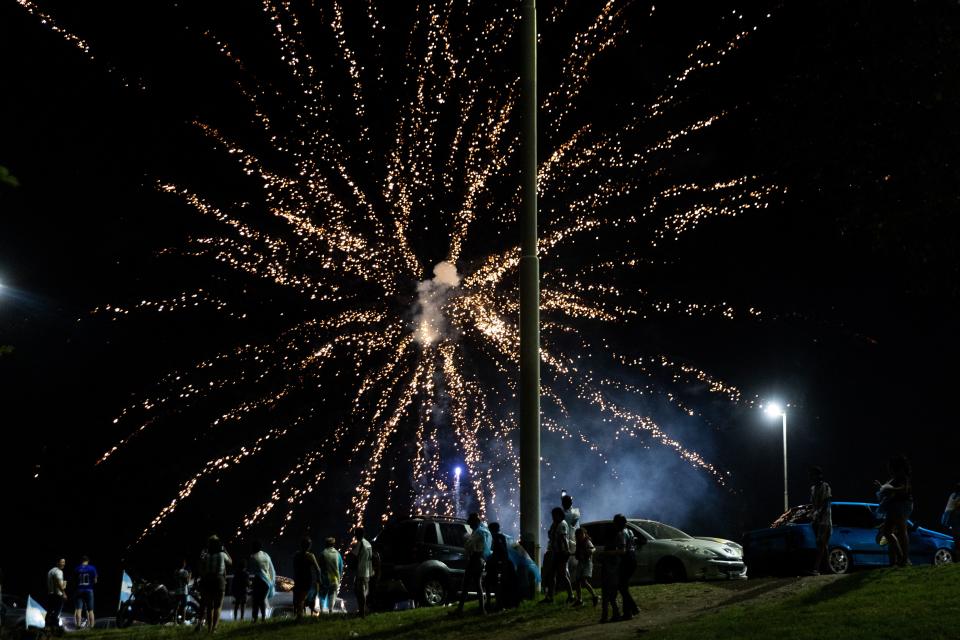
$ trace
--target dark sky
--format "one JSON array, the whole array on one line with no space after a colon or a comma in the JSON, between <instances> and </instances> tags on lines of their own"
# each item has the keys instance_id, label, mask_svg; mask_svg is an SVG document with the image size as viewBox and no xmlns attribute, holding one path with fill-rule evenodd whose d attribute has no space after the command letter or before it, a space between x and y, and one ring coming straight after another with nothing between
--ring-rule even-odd
<instances>
[{"instance_id":1,"label":"dark sky","mask_svg":"<svg viewBox=\"0 0 960 640\"><path fill-rule=\"evenodd\" d=\"M673 318L622 331L618 339L648 342L740 386L748 394L790 401L791 493L797 501L805 492L807 465L821 464L838 498L868 499L889 455L908 454L916 467L917 520L936 523L947 492L957 480L956 368L960 170L960 6L939 2L829 2L825 0L750 8L748 21L771 11L774 17L721 70L693 83L682 111L730 110L725 126L701 139L690 174L716 175L717 167L760 176L789 190L762 214L712 222L670 247L671 266L649 272L643 286L681 298L719 300L766 310L765 321L707 322ZM0 127L0 163L19 178L19 188L0 186L0 341L15 350L0 357L4 514L1 566L18 583L33 585L56 553L88 553L115 567L121 549L191 469L169 451L195 446L184 433L172 431L160 457L145 451L119 459L107 470L93 470L92 463L119 435L110 422L129 398L148 389L166 371L221 342L271 336L277 327L269 322L239 327L194 315L117 324L89 318L89 310L104 303L174 293L192 274L188 266L158 262L157 250L179 244L199 223L194 215L152 190L153 178L168 177L218 193L243 188L184 124L197 115L243 126L227 71L194 37L202 17L255 54L265 47L257 9L212 3L186 20L166 3L54 2L43 3L95 46L99 62L91 62L9 1L0 4ZM735 494L709 492L685 511L691 533L729 535L770 522L781 510L780 430L755 411L711 406L713 460L734 474ZM700 39L720 40L734 31L731 3L659 5L657 29L638 28L630 44L599 66L588 106L601 118L607 103L651 97ZM157 566L191 549L215 522L198 512L154 546ZM205 497L228 507L248 484ZM146 81L146 92L124 87L121 76ZM271 296L250 304L282 308L288 301ZM549 79L549 50L540 57L543 76ZM253 469L244 481L256 485L260 469Z\"/></svg>"}]
</instances>

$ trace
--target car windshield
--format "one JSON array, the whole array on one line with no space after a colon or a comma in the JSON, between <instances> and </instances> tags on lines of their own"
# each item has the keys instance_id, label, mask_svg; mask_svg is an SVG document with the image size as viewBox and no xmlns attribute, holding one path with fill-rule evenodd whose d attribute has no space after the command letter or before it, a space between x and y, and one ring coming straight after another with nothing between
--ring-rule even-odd
<instances>
[{"instance_id":1,"label":"car windshield","mask_svg":"<svg viewBox=\"0 0 960 640\"><path fill-rule=\"evenodd\" d=\"M689 535L680 530L665 524L653 521L634 521L634 524L638 526L653 538L658 540L679 539L691 539Z\"/></svg>"}]
</instances>

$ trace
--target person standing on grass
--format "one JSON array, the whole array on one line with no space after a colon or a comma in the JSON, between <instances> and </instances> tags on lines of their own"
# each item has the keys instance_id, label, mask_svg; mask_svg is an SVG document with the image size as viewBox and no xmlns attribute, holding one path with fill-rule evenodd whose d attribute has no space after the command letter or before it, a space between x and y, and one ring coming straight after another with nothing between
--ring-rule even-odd
<instances>
[{"instance_id":1,"label":"person standing on grass","mask_svg":"<svg viewBox=\"0 0 960 640\"><path fill-rule=\"evenodd\" d=\"M224 549L222 544L217 536L213 535L208 540L206 552L201 559L201 580L205 622L210 633L215 632L220 619L221 610L226 589L226 568L232 564L232 559Z\"/></svg>"},{"instance_id":2,"label":"person standing on grass","mask_svg":"<svg viewBox=\"0 0 960 640\"><path fill-rule=\"evenodd\" d=\"M953 491L949 496L941 521L942 525L950 530L953 536L956 551L960 553L960 483L957 483Z\"/></svg>"},{"instance_id":3,"label":"person standing on grass","mask_svg":"<svg viewBox=\"0 0 960 640\"><path fill-rule=\"evenodd\" d=\"M618 580L617 589L622 599L623 613L622 619L628 620L639 613L639 609L629 590L629 583L636 569L636 541L633 533L627 526L627 519L621 514L615 514L614 519L614 525L616 533L616 552L620 557L618 569Z\"/></svg>"},{"instance_id":4,"label":"person standing on grass","mask_svg":"<svg viewBox=\"0 0 960 640\"><path fill-rule=\"evenodd\" d=\"M889 461L888 466L891 477L886 483L875 482L880 503L878 510L885 518L880 534L887 538L889 549L891 566L907 566L911 564L909 556L909 538L907 522L913 511L913 500L910 464L904 456L896 456Z\"/></svg>"},{"instance_id":5,"label":"person standing on grass","mask_svg":"<svg viewBox=\"0 0 960 640\"><path fill-rule=\"evenodd\" d=\"M355 569L355 578L354 587L358 608L358 613L361 618L365 617L367 610L367 602L370 591L370 582L374 574L372 545L365 538L365 532L363 527L357 527L354 531L355 542L350 552L352 558L351 564Z\"/></svg>"},{"instance_id":6,"label":"person standing on grass","mask_svg":"<svg viewBox=\"0 0 960 640\"><path fill-rule=\"evenodd\" d=\"M192 576L186 559L182 559L181 563L181 567L174 572L174 589L173 593L176 602L175 621L178 625L183 621L189 596L189 586Z\"/></svg>"},{"instance_id":7,"label":"person standing on grass","mask_svg":"<svg viewBox=\"0 0 960 640\"><path fill-rule=\"evenodd\" d=\"M249 559L250 574L252 579L251 592L252 618L256 623L259 610L261 622L266 620L266 613L269 603L269 598L273 597L275 589L276 573L271 557L262 549L261 541L252 541L251 546L251 555Z\"/></svg>"},{"instance_id":8,"label":"person standing on grass","mask_svg":"<svg viewBox=\"0 0 960 640\"><path fill-rule=\"evenodd\" d=\"M333 612L343 575L344 563L341 554L336 548L336 538L328 537L325 541L325 547L321 555L321 564L319 572L320 580L320 610L329 613Z\"/></svg>"},{"instance_id":9,"label":"person standing on grass","mask_svg":"<svg viewBox=\"0 0 960 640\"><path fill-rule=\"evenodd\" d=\"M492 548L492 542L488 541L490 534L489 530L484 527L477 513L471 513L468 517L468 524L472 530L464 543L464 550L467 557L467 565L462 581L458 608L451 613L459 615L463 614L465 604L470 590L475 590L478 596L480 614L486 614L485 596L483 585L486 559L489 555L488 550Z\"/></svg>"},{"instance_id":10,"label":"person standing on grass","mask_svg":"<svg viewBox=\"0 0 960 640\"><path fill-rule=\"evenodd\" d=\"M505 535L500 532L500 525L496 522L490 522L488 528L491 534L491 554L486 566L486 573L487 579L486 594L496 594L496 610L500 610L515 607L516 573L509 557L508 543Z\"/></svg>"},{"instance_id":11,"label":"person standing on grass","mask_svg":"<svg viewBox=\"0 0 960 640\"><path fill-rule=\"evenodd\" d=\"M576 530L576 545L575 549L576 563L575 585L577 594L574 606L583 606L582 591L585 587L592 598L593 606L596 607L598 603L598 598L590 582L593 572L593 556L595 552L595 547L586 529L581 527Z\"/></svg>"},{"instance_id":12,"label":"person standing on grass","mask_svg":"<svg viewBox=\"0 0 960 640\"><path fill-rule=\"evenodd\" d=\"M67 594L66 595L67 584L63 572L66 563L65 558L60 558L52 568L47 573L46 579L47 593L47 604L46 627L51 630L55 630L59 629L59 620Z\"/></svg>"},{"instance_id":13,"label":"person standing on grass","mask_svg":"<svg viewBox=\"0 0 960 640\"><path fill-rule=\"evenodd\" d=\"M546 594L541 603L552 603L557 590L557 582L567 590L567 603L574 602L573 592L567 567L569 558L571 554L570 541L570 528L565 519L564 510L560 507L555 507L551 512L553 522L548 532L548 545L552 561L545 577Z\"/></svg>"},{"instance_id":14,"label":"person standing on grass","mask_svg":"<svg viewBox=\"0 0 960 640\"><path fill-rule=\"evenodd\" d=\"M600 624L620 621L622 617L617 605L617 589L619 577L619 566L621 555L616 552L616 540L619 532L615 532L610 539L604 541L604 549L598 554L601 566L601 613ZM608 617L608 612L612 608L612 617Z\"/></svg>"},{"instance_id":15,"label":"person standing on grass","mask_svg":"<svg viewBox=\"0 0 960 640\"><path fill-rule=\"evenodd\" d=\"M293 561L294 567L294 584L293 593L295 617L299 619L303 617L311 593L316 594L317 575L321 572L316 556L311 552L312 542L311 537L305 536L300 540L300 548L294 555ZM308 606L313 610L313 602L311 601Z\"/></svg>"},{"instance_id":16,"label":"person standing on grass","mask_svg":"<svg viewBox=\"0 0 960 640\"><path fill-rule=\"evenodd\" d=\"M74 571L75 597L75 605L74 614L75 624L78 629L81 627L82 617L85 608L87 615L88 628L93 630L95 621L94 610L94 588L98 577L96 568L90 564L88 556L84 555L81 559L81 564L76 567Z\"/></svg>"},{"instance_id":17,"label":"person standing on grass","mask_svg":"<svg viewBox=\"0 0 960 640\"><path fill-rule=\"evenodd\" d=\"M245 609L250 583L250 574L247 570L246 561L239 560L233 574L231 585L231 593L234 605L233 610L233 620L243 620L245 613Z\"/></svg>"},{"instance_id":18,"label":"person standing on grass","mask_svg":"<svg viewBox=\"0 0 960 640\"><path fill-rule=\"evenodd\" d=\"M810 468L811 494L810 502L813 510L811 520L816 546L815 561L810 575L819 575L822 563L826 555L832 533L832 494L831 487L824 479L822 470L818 467Z\"/></svg>"},{"instance_id":19,"label":"person standing on grass","mask_svg":"<svg viewBox=\"0 0 960 640\"><path fill-rule=\"evenodd\" d=\"M568 576L573 584L575 582L574 577L576 574L576 565L577 561L575 552L576 546L576 531L580 528L581 514L580 509L573 506L573 497L564 490L561 493L561 503L564 513L564 519L567 523L569 527L569 542L568 547L570 551L570 556L566 568Z\"/></svg>"}]
</instances>

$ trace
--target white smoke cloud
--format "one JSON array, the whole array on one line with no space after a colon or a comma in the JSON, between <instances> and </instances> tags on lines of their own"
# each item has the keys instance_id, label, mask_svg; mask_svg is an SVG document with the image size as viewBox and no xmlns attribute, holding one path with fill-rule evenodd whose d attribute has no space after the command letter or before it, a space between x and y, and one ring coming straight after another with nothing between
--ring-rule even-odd
<instances>
[{"instance_id":1,"label":"white smoke cloud","mask_svg":"<svg viewBox=\"0 0 960 640\"><path fill-rule=\"evenodd\" d=\"M420 282L417 286L417 302L414 312L413 323L415 340L419 343L425 345L433 344L446 335L448 331L448 326L442 311L443 306L449 299L460 282L460 278L454 265L446 261L436 264L433 270L434 275L432 279Z\"/></svg>"}]
</instances>

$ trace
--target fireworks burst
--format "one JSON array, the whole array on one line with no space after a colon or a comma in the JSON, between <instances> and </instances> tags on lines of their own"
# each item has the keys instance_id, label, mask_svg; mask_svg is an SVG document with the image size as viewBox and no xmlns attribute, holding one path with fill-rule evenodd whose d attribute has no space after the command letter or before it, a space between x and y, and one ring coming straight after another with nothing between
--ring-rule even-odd
<instances>
[{"instance_id":1,"label":"fireworks burst","mask_svg":"<svg viewBox=\"0 0 960 640\"><path fill-rule=\"evenodd\" d=\"M465 484L481 513L500 517L517 512L516 380L519 349L517 273L520 249L509 241L519 202L517 99L513 43L517 7L480 7L470 0L421 1L417 6L403 57L394 56L386 19L375 2L262 0L262 18L284 76L264 81L211 29L202 33L211 51L233 64L253 128L232 135L210 120L191 123L258 185L258 201L225 203L171 181L157 181L156 188L218 224L221 233L196 237L172 253L226 266L239 282L261 281L299 297L309 312L266 343L247 342L163 377L156 391L132 402L114 421L125 435L100 458L102 464L202 402L221 406L208 428L216 430L223 452L200 466L142 532L141 539L160 527L199 486L278 447L296 456L237 524L237 534L262 525L282 535L309 494L354 473L355 487L345 511L353 524L367 521L374 507L384 521L398 508L454 514L450 468L462 462ZM740 391L689 364L662 355L634 358L591 336L660 313L731 317L742 313L730 305L665 300L615 283L656 257L659 246L696 229L706 219L764 209L782 190L753 175L725 175L705 183L676 179L666 170L701 134L723 120L725 112L672 116L688 85L739 49L756 27L736 29L725 41L696 45L684 67L663 83L667 89L647 104L624 104L597 122L585 108L596 62L628 36L633 25L654 19L655 8L626 0L605 0L584 24L584 7L561 1L542 11L542 40L567 51L553 74L559 79L542 101L544 140L538 178L541 212L544 436L608 463L595 429L576 425L573 409L594 411L608 438L628 446L662 446L721 484L727 475L626 399L658 395L689 416L696 413L661 383L665 372L673 385L698 384L732 403L740 401ZM174 312L204 306L233 318L246 317L245 299L227 287L205 286L168 298L99 307L94 313L122 318L133 312ZM91 58L91 46L30 0L17 2ZM329 396L350 397L350 408L330 416L324 401ZM258 436L231 425L260 424ZM612 249L598 257L599 242Z\"/></svg>"}]
</instances>

